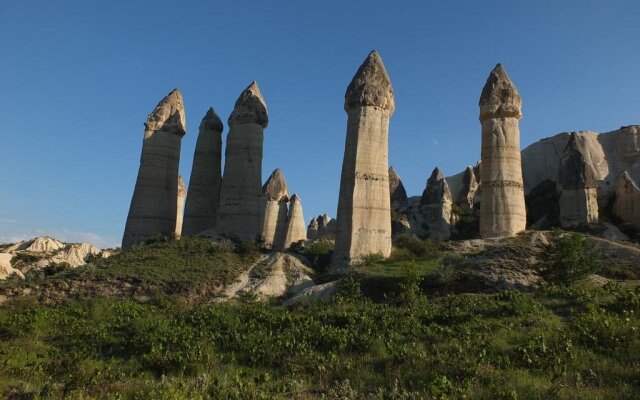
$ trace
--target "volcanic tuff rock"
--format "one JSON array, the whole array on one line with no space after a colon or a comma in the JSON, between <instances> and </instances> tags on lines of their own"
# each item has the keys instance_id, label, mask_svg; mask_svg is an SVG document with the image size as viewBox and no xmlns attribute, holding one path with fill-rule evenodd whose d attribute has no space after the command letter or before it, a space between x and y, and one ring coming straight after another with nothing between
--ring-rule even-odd
<instances>
[{"instance_id":1,"label":"volcanic tuff rock","mask_svg":"<svg viewBox=\"0 0 640 400\"><path fill-rule=\"evenodd\" d=\"M284 245L287 228L287 220L289 195L285 178L280 169L275 169L263 186L262 189L265 199L265 205L264 218L262 228L262 236L265 246L275 249L282 249Z\"/></svg>"},{"instance_id":2,"label":"volcanic tuff rock","mask_svg":"<svg viewBox=\"0 0 640 400\"><path fill-rule=\"evenodd\" d=\"M445 240L449 239L451 232L450 228L452 212L451 214L452 202L451 193L442 173L438 167L436 167L428 180L420 202L421 213L423 217L427 236L433 240Z\"/></svg>"},{"instance_id":3,"label":"volcanic tuff rock","mask_svg":"<svg viewBox=\"0 0 640 400\"><path fill-rule=\"evenodd\" d=\"M307 237L309 240L313 240L317 238L318 236L318 228L319 226L316 218L314 216L307 227Z\"/></svg>"},{"instance_id":4,"label":"volcanic tuff rock","mask_svg":"<svg viewBox=\"0 0 640 400\"><path fill-rule=\"evenodd\" d=\"M176 219L176 225L175 236L180 237L182 233L183 223L183 219L186 199L187 197L187 191L182 176L179 175L178 184L178 203Z\"/></svg>"},{"instance_id":5,"label":"volcanic tuff rock","mask_svg":"<svg viewBox=\"0 0 640 400\"><path fill-rule=\"evenodd\" d=\"M176 231L178 208L178 170L180 154L181 140L186 132L185 114L182 94L175 89L164 98L160 102L148 117L146 122L140 166L123 237L122 247L126 250L135 244L160 234L167 234L174 235Z\"/></svg>"},{"instance_id":6,"label":"volcanic tuff rock","mask_svg":"<svg viewBox=\"0 0 640 400\"><path fill-rule=\"evenodd\" d=\"M389 187L391 202L391 206L393 210L397 210L403 207L407 206L408 199L406 191L402 182L399 176L392 166L389 169Z\"/></svg>"},{"instance_id":7,"label":"volcanic tuff rock","mask_svg":"<svg viewBox=\"0 0 640 400\"><path fill-rule=\"evenodd\" d=\"M490 74L484 87L479 102L482 131L482 162L480 216L480 233L483 238L511 236L525 230L526 224L526 213L520 153L519 132L518 122L521 117L521 97L502 66L498 64Z\"/></svg>"},{"instance_id":8,"label":"volcanic tuff rock","mask_svg":"<svg viewBox=\"0 0 640 400\"><path fill-rule=\"evenodd\" d=\"M560 193L559 206L560 204L560 222L563 227L569 227L589 223L596 223L598 219L597 186L597 181L592 167L585 159L582 152L577 145L575 134L571 136L565 148L558 173L558 186Z\"/></svg>"},{"instance_id":9,"label":"volcanic tuff rock","mask_svg":"<svg viewBox=\"0 0 640 400\"><path fill-rule=\"evenodd\" d=\"M360 261L364 256L374 253L387 257L391 254L391 219L388 162L388 132L389 120L394 110L394 100L393 91L389 77L378 53L373 50L359 68L347 89L345 96L345 110L348 114L347 135L341 177L338 207L336 242L333 265L339 267Z\"/></svg>"},{"instance_id":10,"label":"volcanic tuff rock","mask_svg":"<svg viewBox=\"0 0 640 400\"><path fill-rule=\"evenodd\" d=\"M25 279L24 274L19 270L15 268L11 265L11 261L15 255L6 253L0 253L0 281L12 276L16 276L21 279Z\"/></svg>"},{"instance_id":11,"label":"volcanic tuff rock","mask_svg":"<svg viewBox=\"0 0 640 400\"><path fill-rule=\"evenodd\" d=\"M291 246L291 244L302 240L303 241L307 239L307 234L304 219L301 200L297 194L295 194L291 197L287 222L286 234L284 242L284 247L287 248Z\"/></svg>"},{"instance_id":12,"label":"volcanic tuff rock","mask_svg":"<svg viewBox=\"0 0 640 400\"><path fill-rule=\"evenodd\" d=\"M613 214L623 222L623 226L637 230L640 230L640 188L626 170L620 177L616 186L615 199L612 209Z\"/></svg>"},{"instance_id":13,"label":"volcanic tuff rock","mask_svg":"<svg viewBox=\"0 0 640 400\"><path fill-rule=\"evenodd\" d=\"M457 202L463 207L468 210L473 209L477 199L476 194L478 190L479 185L475 175L474 168L469 166L465 169L460 189L459 187L458 193Z\"/></svg>"},{"instance_id":14,"label":"volcanic tuff rock","mask_svg":"<svg viewBox=\"0 0 640 400\"><path fill-rule=\"evenodd\" d=\"M213 108L210 108L201 121L194 156L187 198L185 207L184 222L182 233L186 235L195 234L215 226L221 183L221 161L223 124Z\"/></svg>"},{"instance_id":15,"label":"volcanic tuff rock","mask_svg":"<svg viewBox=\"0 0 640 400\"><path fill-rule=\"evenodd\" d=\"M216 229L222 235L243 240L255 240L260 236L263 220L263 206L264 198L262 192L262 165L264 129L268 123L267 108L255 80L248 88L244 90L236 102L235 107L228 120L230 128L227 139L224 170L220 195L220 201L217 214Z\"/></svg>"}]
</instances>

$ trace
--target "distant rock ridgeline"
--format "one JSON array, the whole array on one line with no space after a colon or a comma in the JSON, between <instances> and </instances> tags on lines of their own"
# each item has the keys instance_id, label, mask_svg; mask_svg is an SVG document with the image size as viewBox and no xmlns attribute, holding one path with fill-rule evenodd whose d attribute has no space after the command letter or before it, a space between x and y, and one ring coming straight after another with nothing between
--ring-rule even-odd
<instances>
[{"instance_id":1,"label":"distant rock ridgeline","mask_svg":"<svg viewBox=\"0 0 640 400\"><path fill-rule=\"evenodd\" d=\"M0 245L0 280L11 276L15 276L24 279L26 274L39 271L52 266L58 266L70 268L75 268L84 265L92 258L107 258L115 253L111 250L102 250L88 243L64 243L50 237L40 237L13 244Z\"/></svg>"}]
</instances>

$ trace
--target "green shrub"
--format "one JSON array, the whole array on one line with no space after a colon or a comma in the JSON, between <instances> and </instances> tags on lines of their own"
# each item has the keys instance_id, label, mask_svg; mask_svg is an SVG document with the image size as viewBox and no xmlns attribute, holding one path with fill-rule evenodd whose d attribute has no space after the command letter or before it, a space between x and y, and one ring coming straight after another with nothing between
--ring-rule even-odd
<instances>
[{"instance_id":1,"label":"green shrub","mask_svg":"<svg viewBox=\"0 0 640 400\"><path fill-rule=\"evenodd\" d=\"M424 278L420 273L420 271L415 263L406 263L403 267L406 275L400 284L400 288L399 297L402 304L409 305L413 305L422 294L420 286Z\"/></svg>"},{"instance_id":2,"label":"green shrub","mask_svg":"<svg viewBox=\"0 0 640 400\"><path fill-rule=\"evenodd\" d=\"M429 240L423 240L414 235L402 234L404 235L398 235L394 240L394 246L399 249L403 249L407 250L420 259L436 259L442 256L442 248L440 244Z\"/></svg>"},{"instance_id":3,"label":"green shrub","mask_svg":"<svg viewBox=\"0 0 640 400\"><path fill-rule=\"evenodd\" d=\"M382 254L378 253L372 253L364 256L362 260L362 265L367 266L372 266L380 263L384 261L384 258Z\"/></svg>"},{"instance_id":4,"label":"green shrub","mask_svg":"<svg viewBox=\"0 0 640 400\"><path fill-rule=\"evenodd\" d=\"M565 286L569 286L573 283L589 275L598 271L600 266L600 256L597 250L588 244L585 235L579 233L571 234L563 234L556 232L553 236L552 241L546 247L542 255L542 262L538 265L538 269L541 274L548 282Z\"/></svg>"},{"instance_id":5,"label":"green shrub","mask_svg":"<svg viewBox=\"0 0 640 400\"><path fill-rule=\"evenodd\" d=\"M305 255L311 262L314 269L324 270L330 265L332 254L333 256L334 246L333 242L326 240L315 240L309 247L303 251L303 255Z\"/></svg>"}]
</instances>

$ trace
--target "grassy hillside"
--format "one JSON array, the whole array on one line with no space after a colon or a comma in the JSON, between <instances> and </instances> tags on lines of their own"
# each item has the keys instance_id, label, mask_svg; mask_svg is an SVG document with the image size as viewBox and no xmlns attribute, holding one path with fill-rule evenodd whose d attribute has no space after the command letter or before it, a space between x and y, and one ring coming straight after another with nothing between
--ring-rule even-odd
<instances>
[{"instance_id":1,"label":"grassy hillside","mask_svg":"<svg viewBox=\"0 0 640 400\"><path fill-rule=\"evenodd\" d=\"M41 305L33 296L8 302L0 310L0 392L13 399L45 398L180 399L319 399L636 399L640 390L640 296L635 292L636 280L612 281L601 287L582 280L574 285L564 281L524 291L471 291L454 285L456 272L445 247L426 252L404 245L409 251L396 251L395 260L383 262L373 258L343 281L339 295L325 303L299 304L288 308L246 300L221 303L192 300L190 287L206 280L222 285L257 257L252 248L219 247L201 239L156 243L74 272L75 278L130 281L137 280L157 289L154 295L142 301L114 297L74 298L54 306ZM55 276L30 285L51 285Z\"/></svg>"}]
</instances>

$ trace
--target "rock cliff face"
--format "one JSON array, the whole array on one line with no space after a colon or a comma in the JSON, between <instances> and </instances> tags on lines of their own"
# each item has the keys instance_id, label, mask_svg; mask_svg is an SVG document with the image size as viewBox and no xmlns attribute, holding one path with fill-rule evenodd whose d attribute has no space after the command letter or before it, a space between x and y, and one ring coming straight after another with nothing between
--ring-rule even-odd
<instances>
[{"instance_id":1,"label":"rock cliff face","mask_svg":"<svg viewBox=\"0 0 640 400\"><path fill-rule=\"evenodd\" d=\"M615 191L615 200L613 204L612 211L615 216L622 221L622 227L640 230L640 188L626 170L619 179Z\"/></svg>"},{"instance_id":2,"label":"rock cliff face","mask_svg":"<svg viewBox=\"0 0 640 400\"><path fill-rule=\"evenodd\" d=\"M264 128L268 125L267 107L257 85L254 81L248 88L244 90L236 102L235 107L228 121L230 129L228 134L225 155L225 164L216 223L217 232L221 235L242 240L254 240L260 237L263 220L262 165Z\"/></svg>"},{"instance_id":3,"label":"rock cliff face","mask_svg":"<svg viewBox=\"0 0 640 400\"><path fill-rule=\"evenodd\" d=\"M575 135L571 135L570 139L564 151L564 155L561 159L558 174L558 187L560 194L559 202L560 210L560 222L563 227L570 227L582 224L594 223L598 222L597 182L593 168L586 160L581 150L578 148Z\"/></svg>"},{"instance_id":4,"label":"rock cliff face","mask_svg":"<svg viewBox=\"0 0 640 400\"><path fill-rule=\"evenodd\" d=\"M276 250L284 248L287 230L287 220L289 195L285 178L280 169L275 169L266 182L262 189L265 200L265 204L264 219L262 229L262 239L265 246Z\"/></svg>"},{"instance_id":5,"label":"rock cliff face","mask_svg":"<svg viewBox=\"0 0 640 400\"><path fill-rule=\"evenodd\" d=\"M514 84L512 83L502 65L498 64L490 74L484 87L480 99L480 120L482 127L482 144L481 155L482 161L480 215L480 235L485 238L512 236L526 229L526 213L519 138L519 121L521 117L521 98Z\"/></svg>"},{"instance_id":6,"label":"rock cliff face","mask_svg":"<svg viewBox=\"0 0 640 400\"><path fill-rule=\"evenodd\" d=\"M395 109L393 91L389 77L378 53L373 50L359 68L347 89L345 96L345 110L348 115L347 132L341 177L337 219L336 245L333 262L335 268L359 262L364 256L374 253L387 257L391 254L391 204L389 190L388 153L388 134L389 120Z\"/></svg>"},{"instance_id":7,"label":"rock cliff face","mask_svg":"<svg viewBox=\"0 0 640 400\"><path fill-rule=\"evenodd\" d=\"M123 237L122 248L126 250L135 244L160 234L175 235L178 212L178 171L180 155L181 141L186 132L185 114L182 94L176 89L163 98L146 120L141 160L140 166Z\"/></svg>"},{"instance_id":8,"label":"rock cliff face","mask_svg":"<svg viewBox=\"0 0 640 400\"><path fill-rule=\"evenodd\" d=\"M215 226L221 183L221 160L223 123L211 107L202 119L199 128L199 133L195 149L188 194L185 207L183 233L185 235L193 235Z\"/></svg>"},{"instance_id":9,"label":"rock cliff face","mask_svg":"<svg viewBox=\"0 0 640 400\"><path fill-rule=\"evenodd\" d=\"M449 188L440 169L436 167L428 180L420 201L420 208L424 223L424 230L427 237L433 240L445 240L449 239L451 232L452 200Z\"/></svg>"}]
</instances>

